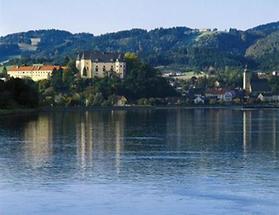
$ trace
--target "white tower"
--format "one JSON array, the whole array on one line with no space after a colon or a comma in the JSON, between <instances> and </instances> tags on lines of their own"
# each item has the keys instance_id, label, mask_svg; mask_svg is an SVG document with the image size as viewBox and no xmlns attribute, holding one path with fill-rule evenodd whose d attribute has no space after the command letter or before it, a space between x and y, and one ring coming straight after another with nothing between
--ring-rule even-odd
<instances>
[{"instance_id":1,"label":"white tower","mask_svg":"<svg viewBox=\"0 0 279 215\"><path fill-rule=\"evenodd\" d=\"M245 90L246 94L251 94L252 90L251 87L251 80L250 73L247 68L247 65L246 67L243 74L243 90Z\"/></svg>"}]
</instances>

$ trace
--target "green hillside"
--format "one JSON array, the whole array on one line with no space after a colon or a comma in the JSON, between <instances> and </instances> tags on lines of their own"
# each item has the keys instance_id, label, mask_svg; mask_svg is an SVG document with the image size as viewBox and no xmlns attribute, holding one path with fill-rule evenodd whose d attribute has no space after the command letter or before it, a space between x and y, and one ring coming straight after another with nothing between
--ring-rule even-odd
<instances>
[{"instance_id":1,"label":"green hillside","mask_svg":"<svg viewBox=\"0 0 279 215\"><path fill-rule=\"evenodd\" d=\"M135 52L146 62L154 66L168 66L172 65L187 69L206 69L212 66L216 68L235 67L242 67L247 64L252 68L268 70L278 69L278 42L279 22L260 26L244 31L240 31L236 29L232 29L227 32L215 31L217 30L204 32L184 27L177 27L165 29L161 28L148 31L140 29L135 29L96 36L87 33L75 34L66 31L54 30L42 30L25 32L8 35L0 38L0 61L21 57L20 62L30 63L30 58L35 62L63 63L65 56L75 57L78 52L86 50L114 51L121 52Z\"/></svg>"}]
</instances>

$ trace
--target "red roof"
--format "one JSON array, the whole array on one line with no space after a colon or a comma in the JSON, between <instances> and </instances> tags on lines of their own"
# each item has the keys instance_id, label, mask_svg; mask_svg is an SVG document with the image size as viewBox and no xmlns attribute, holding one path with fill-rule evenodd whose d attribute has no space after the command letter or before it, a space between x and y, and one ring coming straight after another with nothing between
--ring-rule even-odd
<instances>
[{"instance_id":1,"label":"red roof","mask_svg":"<svg viewBox=\"0 0 279 215\"><path fill-rule=\"evenodd\" d=\"M225 94L226 90L222 88L212 88L214 89L210 89L206 90L206 94L218 95L222 95Z\"/></svg>"},{"instance_id":2,"label":"red roof","mask_svg":"<svg viewBox=\"0 0 279 215\"><path fill-rule=\"evenodd\" d=\"M53 71L55 69L57 70L61 68L64 69L66 68L64 67L49 65L44 65L42 66L15 66L9 69L8 71L11 72L29 71Z\"/></svg>"}]
</instances>

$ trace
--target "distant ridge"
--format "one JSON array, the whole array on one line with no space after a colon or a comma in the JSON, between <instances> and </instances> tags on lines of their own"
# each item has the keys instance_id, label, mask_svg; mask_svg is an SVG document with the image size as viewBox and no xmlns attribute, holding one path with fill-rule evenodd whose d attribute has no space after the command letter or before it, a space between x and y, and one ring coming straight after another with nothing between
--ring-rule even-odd
<instances>
[{"instance_id":1,"label":"distant ridge","mask_svg":"<svg viewBox=\"0 0 279 215\"><path fill-rule=\"evenodd\" d=\"M278 22L274 22L262 25L259 25L259 26L246 30L249 32L257 32L262 33L269 34L271 33L279 30L279 20Z\"/></svg>"},{"instance_id":2,"label":"distant ridge","mask_svg":"<svg viewBox=\"0 0 279 215\"><path fill-rule=\"evenodd\" d=\"M186 69L205 69L212 67L223 69L226 67L241 68L248 63L250 68L259 69L267 71L272 70L279 70L278 53L279 46L278 40L279 22L273 22L243 31L231 28L228 32L215 30L199 30L186 27L160 28L147 31L143 29L134 29L122 31L95 36L89 33L79 33L73 34L67 31L51 29L52 30L39 30L10 34L6 36L0 37L0 62L10 59L21 58L44 59L52 63L62 63L66 56L75 57L78 52L88 50L92 50L112 52L135 52L145 61L154 66L173 66ZM262 62L268 60L268 63Z\"/></svg>"}]
</instances>

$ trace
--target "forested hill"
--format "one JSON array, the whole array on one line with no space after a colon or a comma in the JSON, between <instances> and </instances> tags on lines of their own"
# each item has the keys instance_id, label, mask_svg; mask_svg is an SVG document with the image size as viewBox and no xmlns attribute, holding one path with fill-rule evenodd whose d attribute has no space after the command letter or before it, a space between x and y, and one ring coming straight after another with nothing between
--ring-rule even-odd
<instances>
[{"instance_id":1,"label":"forested hill","mask_svg":"<svg viewBox=\"0 0 279 215\"><path fill-rule=\"evenodd\" d=\"M0 38L0 61L21 57L36 59L38 61L48 61L52 63L62 63L66 56L74 57L79 51L88 50L113 51L124 52L135 52L148 63L154 66L160 66L177 65L184 68L203 69L207 68L211 66L218 68L233 67L242 67L246 64L256 69L269 70L279 70L279 22L259 26L245 31L240 31L236 29L231 29L226 32L216 30L207 31L203 31L192 29L185 27L179 27L164 29L162 28L149 31L137 29L112 33L96 36L87 33L73 34L69 32L57 30L42 30L11 34Z\"/></svg>"}]
</instances>

